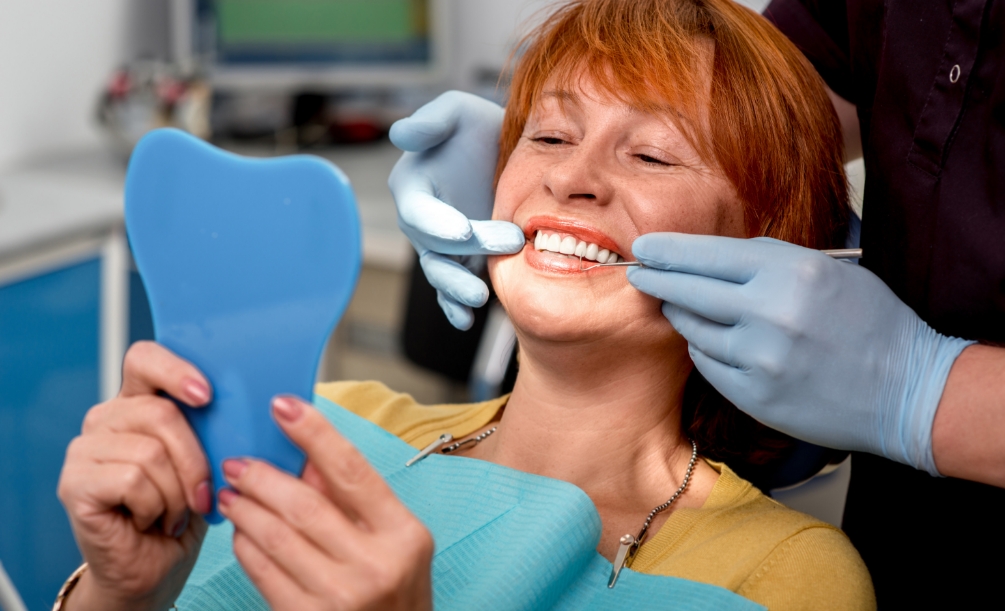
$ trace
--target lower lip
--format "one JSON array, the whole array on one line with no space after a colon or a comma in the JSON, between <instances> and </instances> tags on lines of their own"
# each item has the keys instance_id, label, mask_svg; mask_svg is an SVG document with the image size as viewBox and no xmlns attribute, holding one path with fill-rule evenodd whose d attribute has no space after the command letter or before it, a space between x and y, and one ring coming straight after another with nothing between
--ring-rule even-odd
<instances>
[{"instance_id":1,"label":"lower lip","mask_svg":"<svg viewBox=\"0 0 1005 611\"><path fill-rule=\"evenodd\" d=\"M598 267L588 271L582 269L599 263L585 259L546 251L539 251L529 244L524 247L524 255L527 262L530 266L538 270L560 274L576 274L585 273L592 274L612 271L616 268L604 267Z\"/></svg>"}]
</instances>

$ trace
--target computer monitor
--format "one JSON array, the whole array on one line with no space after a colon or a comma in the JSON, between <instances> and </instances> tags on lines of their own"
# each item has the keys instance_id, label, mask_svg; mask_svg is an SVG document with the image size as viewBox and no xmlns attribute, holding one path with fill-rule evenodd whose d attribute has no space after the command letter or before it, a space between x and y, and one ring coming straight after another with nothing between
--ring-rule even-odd
<instances>
[{"instance_id":1,"label":"computer monitor","mask_svg":"<svg viewBox=\"0 0 1005 611\"><path fill-rule=\"evenodd\" d=\"M183 64L198 63L217 90L323 90L344 88L401 86L437 83L445 78L448 54L449 10L445 0L172 0L172 35L176 59Z\"/></svg>"}]
</instances>

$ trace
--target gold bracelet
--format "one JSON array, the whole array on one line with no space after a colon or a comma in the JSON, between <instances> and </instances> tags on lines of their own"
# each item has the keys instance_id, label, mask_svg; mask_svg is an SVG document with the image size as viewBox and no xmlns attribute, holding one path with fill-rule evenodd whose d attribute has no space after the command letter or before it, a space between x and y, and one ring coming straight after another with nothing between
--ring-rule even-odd
<instances>
[{"instance_id":1,"label":"gold bracelet","mask_svg":"<svg viewBox=\"0 0 1005 611\"><path fill-rule=\"evenodd\" d=\"M64 607L66 599L78 583L84 573L89 565L85 562L72 573L69 578L65 581L58 594L55 602L51 611L62 611Z\"/></svg>"}]
</instances>

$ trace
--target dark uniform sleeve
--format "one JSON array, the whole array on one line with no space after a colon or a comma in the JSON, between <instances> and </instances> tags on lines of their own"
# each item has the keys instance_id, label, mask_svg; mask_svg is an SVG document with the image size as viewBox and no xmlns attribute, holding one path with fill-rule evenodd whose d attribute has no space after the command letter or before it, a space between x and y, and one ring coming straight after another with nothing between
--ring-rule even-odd
<instances>
[{"instance_id":1,"label":"dark uniform sleeve","mask_svg":"<svg viewBox=\"0 0 1005 611\"><path fill-rule=\"evenodd\" d=\"M773 0L764 12L764 16L783 32L807 57L830 87L840 96L856 104L855 88L852 83L852 65L849 49L848 11L845 0Z\"/></svg>"}]
</instances>

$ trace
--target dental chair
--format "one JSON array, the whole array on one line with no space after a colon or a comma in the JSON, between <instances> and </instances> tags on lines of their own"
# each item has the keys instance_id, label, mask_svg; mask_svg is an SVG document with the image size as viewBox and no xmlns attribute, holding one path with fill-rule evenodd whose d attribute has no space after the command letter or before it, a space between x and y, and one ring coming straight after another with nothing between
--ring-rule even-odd
<instances>
[{"instance_id":1,"label":"dental chair","mask_svg":"<svg viewBox=\"0 0 1005 611\"><path fill-rule=\"evenodd\" d=\"M25 605L13 583L5 571L1 562L0 565L0 611L26 611Z\"/></svg>"}]
</instances>

